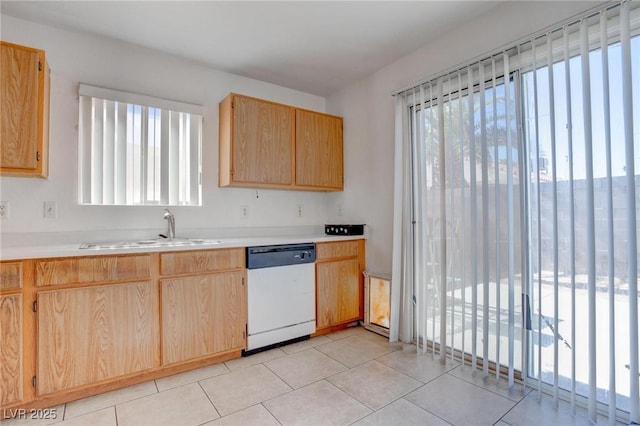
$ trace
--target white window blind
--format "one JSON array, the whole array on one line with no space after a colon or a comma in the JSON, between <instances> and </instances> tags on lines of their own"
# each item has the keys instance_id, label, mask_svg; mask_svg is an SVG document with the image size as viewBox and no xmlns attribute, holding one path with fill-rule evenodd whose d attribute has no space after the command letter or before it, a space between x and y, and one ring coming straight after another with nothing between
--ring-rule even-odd
<instances>
[{"instance_id":1,"label":"white window blind","mask_svg":"<svg viewBox=\"0 0 640 426\"><path fill-rule=\"evenodd\" d=\"M201 205L201 152L202 122L201 107L194 105L90 86L81 84L79 88L80 107L79 128L79 200L80 204L105 205Z\"/></svg>"},{"instance_id":2,"label":"white window blind","mask_svg":"<svg viewBox=\"0 0 640 426\"><path fill-rule=\"evenodd\" d=\"M535 52L527 70L522 73L524 144L529 154L529 238L531 245L529 278L532 304L534 334L530 342L530 362L527 374L536 381L539 392L549 391L555 398L567 398L573 405L584 404L594 422L598 411L608 413L609 418L638 420L638 385L637 198L640 134L640 38L637 34L639 11L636 5L626 2L581 19L520 46L522 51Z\"/></svg>"},{"instance_id":3,"label":"white window blind","mask_svg":"<svg viewBox=\"0 0 640 426\"><path fill-rule=\"evenodd\" d=\"M391 337L416 342L422 350L444 358L451 355L487 375L505 376L512 385L516 380L558 398L586 407L593 423L601 413L611 420L640 423L638 328L638 195L640 153L640 2L607 3L602 9L456 69L431 78L396 93L396 148L393 281L400 284L392 288Z\"/></svg>"}]
</instances>

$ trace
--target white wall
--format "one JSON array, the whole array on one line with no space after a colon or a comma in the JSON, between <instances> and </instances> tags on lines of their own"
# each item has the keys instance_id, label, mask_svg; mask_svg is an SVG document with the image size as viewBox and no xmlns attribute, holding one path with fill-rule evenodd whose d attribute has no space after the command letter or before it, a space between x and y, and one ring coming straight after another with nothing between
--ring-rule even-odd
<instances>
[{"instance_id":1,"label":"white wall","mask_svg":"<svg viewBox=\"0 0 640 426\"><path fill-rule=\"evenodd\" d=\"M354 223L366 223L369 240L367 244L367 268L378 272L391 273L393 206L394 124L395 117L393 91L425 78L546 28L551 25L598 5L603 2L560 1L507 1L475 20L452 30L435 41L364 79L330 96L327 100L327 110L344 117L345 159L345 192L327 195L329 222L340 221L337 210L342 207L343 217L348 217Z\"/></svg>"},{"instance_id":2,"label":"white wall","mask_svg":"<svg viewBox=\"0 0 640 426\"><path fill-rule=\"evenodd\" d=\"M161 207L115 207L81 206L77 203L77 127L78 116L77 83L82 82L104 87L124 90L203 105L204 109L203 154L203 207L173 207L178 229L197 228L296 226L323 225L327 218L325 193L295 191L260 190L256 199L256 190L239 188L217 188L218 142L218 104L230 91L320 111L325 111L325 98L221 72L183 59L108 39L78 34L1 15L2 40L45 50L51 71L50 158L50 174L47 180L27 178L0 178L0 199L10 202L10 218L0 221L1 233L65 231L85 231L119 229L165 229ZM43 219L43 201L57 201L57 219ZM241 205L249 206L249 218L241 218ZM298 204L305 206L302 219L297 216Z\"/></svg>"}]
</instances>

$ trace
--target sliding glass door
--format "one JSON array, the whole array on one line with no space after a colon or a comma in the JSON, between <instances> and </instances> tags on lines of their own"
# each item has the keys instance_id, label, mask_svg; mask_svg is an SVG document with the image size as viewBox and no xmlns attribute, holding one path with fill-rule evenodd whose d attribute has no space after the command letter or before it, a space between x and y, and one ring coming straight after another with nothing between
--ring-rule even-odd
<instances>
[{"instance_id":1,"label":"sliding glass door","mask_svg":"<svg viewBox=\"0 0 640 426\"><path fill-rule=\"evenodd\" d=\"M459 359L485 375L506 375L511 385L518 378L542 392L588 407L589 418L595 422L598 412L607 412L609 419L640 422L638 247L640 177L640 2L625 1L611 4L560 27L398 93L396 113L396 188L394 227L394 281L402 284L391 311L400 313L390 329L406 341L415 340L422 351Z\"/></svg>"},{"instance_id":2,"label":"sliding glass door","mask_svg":"<svg viewBox=\"0 0 640 426\"><path fill-rule=\"evenodd\" d=\"M520 320L521 312L521 225L520 162L521 153L516 122L516 75L505 85L503 62L494 59L470 68L436 85L426 85L415 97L418 102L414 105L412 129L416 140L422 142L414 147L414 168L417 180L415 211L416 240L414 250L425 261L414 273L420 278L416 304L416 329L419 342L428 342L423 350L446 351L448 356L468 356L473 366L479 365L486 374L500 374L500 368L511 369L512 376L521 370L522 353Z\"/></svg>"},{"instance_id":3,"label":"sliding glass door","mask_svg":"<svg viewBox=\"0 0 640 426\"><path fill-rule=\"evenodd\" d=\"M565 395L573 401L588 398L591 412L595 412L597 404L608 405L612 417L617 409L630 412L631 380L630 370L633 335L637 346L637 299L635 316L630 316L634 306L630 291L630 280L637 282L637 227L640 175L640 40L640 36L631 37L625 47L608 29L612 23L607 11L525 46L532 59L532 66L522 74L523 112L523 131L530 169L529 178L530 271L529 275L533 332L530 336L528 376L539 381L539 389L546 388L556 395ZM636 124L635 133L625 135L625 121L631 118ZM634 72L625 80L623 69L629 65Z\"/></svg>"}]
</instances>

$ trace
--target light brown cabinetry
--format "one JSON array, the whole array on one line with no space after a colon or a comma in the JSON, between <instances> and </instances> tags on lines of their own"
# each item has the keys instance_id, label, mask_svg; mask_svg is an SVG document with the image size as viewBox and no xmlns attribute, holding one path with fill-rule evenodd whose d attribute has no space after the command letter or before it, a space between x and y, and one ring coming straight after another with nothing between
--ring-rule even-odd
<instances>
[{"instance_id":1,"label":"light brown cabinetry","mask_svg":"<svg viewBox=\"0 0 640 426\"><path fill-rule=\"evenodd\" d=\"M244 349L246 345L246 308L245 263L244 248L234 249L204 250L184 252L164 253L160 255L160 269L163 276L179 275L161 279L162 339L163 366Z\"/></svg>"},{"instance_id":2,"label":"light brown cabinetry","mask_svg":"<svg viewBox=\"0 0 640 426\"><path fill-rule=\"evenodd\" d=\"M23 262L4 262L0 264L0 290L17 290L22 288Z\"/></svg>"},{"instance_id":3,"label":"light brown cabinetry","mask_svg":"<svg viewBox=\"0 0 640 426\"><path fill-rule=\"evenodd\" d=\"M22 401L24 397L23 386L23 379L24 375L23 364L23 311L22 307L23 297L21 294L13 294L0 296L0 405L5 406Z\"/></svg>"},{"instance_id":4,"label":"light brown cabinetry","mask_svg":"<svg viewBox=\"0 0 640 426\"><path fill-rule=\"evenodd\" d=\"M49 111L49 69L46 62L44 51L9 43L2 41L0 45L0 59L2 66L0 72L1 95L0 122L0 175L15 176L48 177L48 133Z\"/></svg>"},{"instance_id":5,"label":"light brown cabinetry","mask_svg":"<svg viewBox=\"0 0 640 426\"><path fill-rule=\"evenodd\" d=\"M81 284L86 285L112 282L149 279L151 275L151 255L144 254L142 255L112 256L93 256L43 260L36 262L36 286L42 286Z\"/></svg>"},{"instance_id":6,"label":"light brown cabinetry","mask_svg":"<svg viewBox=\"0 0 640 426\"><path fill-rule=\"evenodd\" d=\"M363 278L362 273L364 269L364 240L321 243L316 244L316 313L317 333L329 332L337 327L344 326L363 317Z\"/></svg>"},{"instance_id":7,"label":"light brown cabinetry","mask_svg":"<svg viewBox=\"0 0 640 426\"><path fill-rule=\"evenodd\" d=\"M342 118L232 93L219 104L219 186L235 186L327 191L343 190L343 149Z\"/></svg>"},{"instance_id":8,"label":"light brown cabinetry","mask_svg":"<svg viewBox=\"0 0 640 426\"><path fill-rule=\"evenodd\" d=\"M0 262L0 406L5 407L18 405L31 398L32 394L29 384L33 368L31 368L33 345L31 341L33 334L28 332L33 326L33 317L30 310L25 309L28 305L27 299L24 294L29 289L25 289L25 280L29 278L25 273L29 268L24 265L30 262L16 261Z\"/></svg>"},{"instance_id":9,"label":"light brown cabinetry","mask_svg":"<svg viewBox=\"0 0 640 426\"><path fill-rule=\"evenodd\" d=\"M220 105L220 149L219 186L233 185L246 186L257 186L266 185L289 186L293 184L292 175L294 155L295 113L293 108L284 105L239 95L230 95Z\"/></svg>"},{"instance_id":10,"label":"light brown cabinetry","mask_svg":"<svg viewBox=\"0 0 640 426\"><path fill-rule=\"evenodd\" d=\"M42 395L75 387L92 384L156 367L160 365L159 340L159 305L157 287L151 281L38 292L38 394Z\"/></svg>"},{"instance_id":11,"label":"light brown cabinetry","mask_svg":"<svg viewBox=\"0 0 640 426\"><path fill-rule=\"evenodd\" d=\"M230 248L147 253L87 256L9 261L0 261L0 412L7 416L17 408L43 408L238 357L246 346L246 317L245 248Z\"/></svg>"},{"instance_id":12,"label":"light brown cabinetry","mask_svg":"<svg viewBox=\"0 0 640 426\"><path fill-rule=\"evenodd\" d=\"M244 281L244 273L232 272L162 280L162 330L163 364L165 365L211 355L217 353L245 347L246 301Z\"/></svg>"},{"instance_id":13,"label":"light brown cabinetry","mask_svg":"<svg viewBox=\"0 0 640 426\"><path fill-rule=\"evenodd\" d=\"M311 111L296 109L296 186L301 187L341 190L343 189L343 137L342 118Z\"/></svg>"},{"instance_id":14,"label":"light brown cabinetry","mask_svg":"<svg viewBox=\"0 0 640 426\"><path fill-rule=\"evenodd\" d=\"M65 391L81 389L159 367L160 363L160 326L159 291L153 266L157 267L152 254L138 254L41 259L33 261L33 296L37 304L37 321L36 371L37 395L61 394Z\"/></svg>"},{"instance_id":15,"label":"light brown cabinetry","mask_svg":"<svg viewBox=\"0 0 640 426\"><path fill-rule=\"evenodd\" d=\"M233 248L231 249L209 250L204 250L164 253L160 255L160 263L161 275L173 275L203 273L245 268L245 253L243 248Z\"/></svg>"}]
</instances>

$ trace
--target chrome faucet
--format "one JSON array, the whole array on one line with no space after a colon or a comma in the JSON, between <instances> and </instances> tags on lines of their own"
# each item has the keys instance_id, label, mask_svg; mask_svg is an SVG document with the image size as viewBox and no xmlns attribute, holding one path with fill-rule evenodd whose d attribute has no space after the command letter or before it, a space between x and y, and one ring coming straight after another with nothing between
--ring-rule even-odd
<instances>
[{"instance_id":1,"label":"chrome faucet","mask_svg":"<svg viewBox=\"0 0 640 426\"><path fill-rule=\"evenodd\" d=\"M166 236L171 239L175 238L175 219L174 215L170 212L168 208L165 208L165 212L162 218L168 221L167 235Z\"/></svg>"}]
</instances>

